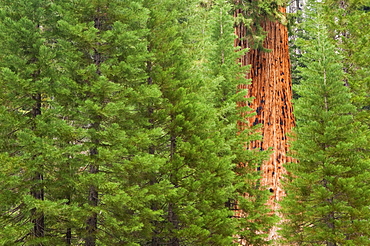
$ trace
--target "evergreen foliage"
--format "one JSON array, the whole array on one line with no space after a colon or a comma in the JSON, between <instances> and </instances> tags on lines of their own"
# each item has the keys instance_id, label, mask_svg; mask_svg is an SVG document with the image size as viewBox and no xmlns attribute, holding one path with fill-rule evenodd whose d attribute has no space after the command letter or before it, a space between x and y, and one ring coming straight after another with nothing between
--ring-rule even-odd
<instances>
[{"instance_id":1,"label":"evergreen foliage","mask_svg":"<svg viewBox=\"0 0 370 246\"><path fill-rule=\"evenodd\" d=\"M268 20L276 20L283 24L287 24L287 20L285 14L281 12L281 8L286 7L288 0L252 0L254 1L246 0L238 0L236 1L230 1L233 5L234 10L239 10L241 14L236 17L236 23L244 25L247 29L248 35L245 37L248 41L253 49L257 49L269 51L262 46L266 36L266 33L261 24L262 23Z\"/></svg>"},{"instance_id":2,"label":"evergreen foliage","mask_svg":"<svg viewBox=\"0 0 370 246\"><path fill-rule=\"evenodd\" d=\"M366 9L370 4L369 0L361 1L346 0L341 2L329 1L325 2L325 8L322 12L326 17L327 23L331 29L330 34L333 39L337 40L337 45L340 49L344 59L342 59L343 66L346 73L345 81L353 93L352 101L357 107L359 112L356 116L358 120L369 124L369 92L370 94L369 85L369 67L367 55L370 47L367 40L370 34L370 31L366 24L370 22L369 15Z\"/></svg>"},{"instance_id":3,"label":"evergreen foliage","mask_svg":"<svg viewBox=\"0 0 370 246\"><path fill-rule=\"evenodd\" d=\"M1 157L3 161L1 165L1 190L0 197L1 203L0 234L0 241L2 245L45 245L53 241L53 230L49 228L45 216L53 216L63 209L64 199L51 200L49 190L56 190L55 175L66 160L61 148L60 133L56 129L68 129L68 125L57 117L60 106L51 99L54 90L53 83L53 78L57 76L57 68L54 61L56 55L50 35L55 23L50 11L50 1L35 0L33 1L1 1L0 15L1 43L3 50L1 57L1 71L0 76L1 90Z\"/></svg>"},{"instance_id":4,"label":"evergreen foliage","mask_svg":"<svg viewBox=\"0 0 370 246\"><path fill-rule=\"evenodd\" d=\"M236 18L236 24L247 25L251 47L263 50L264 34L260 22L270 20L286 21L280 9L287 1L161 0L102 0L98 1L0 0L0 86L0 116L0 245L234 245L238 243L264 245L271 243L266 240L269 230L276 221L266 206L268 191L259 185L260 175L258 168L269 153L248 149L249 143L262 137L255 133L258 126L248 127L248 98L240 86L248 83L244 76L247 71L236 62L244 52L234 47L234 10L239 9L242 14ZM311 4L303 19L301 38L297 43L302 53L297 62L300 84L295 87L300 99L296 99L295 112L298 121L293 136L292 153L298 162L286 165L289 174L284 182L287 196L281 205L284 222L281 234L287 244L312 245L369 245L369 178L368 131L362 126L369 123L368 105L369 95L368 35L368 1L326 1Z\"/></svg>"},{"instance_id":5,"label":"evergreen foliage","mask_svg":"<svg viewBox=\"0 0 370 246\"><path fill-rule=\"evenodd\" d=\"M245 83L242 75L245 71L235 62L240 54L233 47L233 19L230 5L217 1L215 8L209 12L212 21L200 20L196 1L155 0L151 1L133 0L129 1L109 0L97 1L1 0L0 14L1 42L2 48L0 82L1 86L0 175L0 201L0 245L233 245L235 234L248 239L264 237L266 213L264 205L265 193L256 188L259 177L256 167L264 157L263 153L245 150L246 143L257 138L253 129L239 129L236 124L248 116L239 113L246 108L236 107L236 103L244 100L245 92L235 93L238 84ZM235 218L227 203L237 200L245 218ZM206 38L215 44L203 50ZM197 27L196 22L202 23L203 33ZM243 161L250 172L238 165ZM210 38L210 27L214 34ZM209 66L203 62L209 59Z\"/></svg>"},{"instance_id":6,"label":"evergreen foliage","mask_svg":"<svg viewBox=\"0 0 370 246\"><path fill-rule=\"evenodd\" d=\"M369 71L367 59L367 55L369 48L369 42L367 42L369 34L369 29L365 27L369 21L369 15L366 7L370 5L369 0L359 1L348 0L342 1L337 1L327 0L322 2L323 7L319 10L324 22L328 27L328 34L338 48L337 52L341 53L343 57L340 62L343 64L343 69L345 73L344 81L353 94L351 99L358 111L356 115L357 120L369 124L369 112L368 107L369 103L368 99L369 89ZM293 24L294 35L291 39L291 55L292 61L293 83L299 84L300 75L298 70L294 66L304 66L295 59L300 56L299 48L295 45L295 40L297 36L305 39L309 38L302 25ZM298 20L304 24L306 20L305 10L296 14Z\"/></svg>"},{"instance_id":7,"label":"evergreen foliage","mask_svg":"<svg viewBox=\"0 0 370 246\"><path fill-rule=\"evenodd\" d=\"M202 45L198 38L199 30L190 25L199 19L193 16L188 16L187 12L192 10L194 2L188 1L154 1L146 4L147 8L151 10L149 23L148 49L152 55L148 67L149 77L148 82L153 86L157 86L163 95L160 104L153 103L151 109L152 122L154 126L161 125L164 131L162 142L152 146L152 151L168 158L166 164L159 174L155 176L153 181L168 180L172 187L163 199L154 202L152 206L163 213L161 220L153 222L154 228L152 240L147 245L231 245L236 231L235 223L231 212L225 205L229 198L236 192L234 184L236 178L232 161L235 157L231 149L230 143L226 139L233 139L223 124L219 124L220 115L217 111L215 97L215 91L217 87L213 81L208 80L208 75L200 74L199 67L204 69L203 62L195 61L193 55L201 60L205 58L198 48ZM235 85L224 89L227 100L235 91ZM201 30L207 30L206 22L200 22ZM236 129L236 122L229 118L231 126ZM228 42L227 46L233 49L233 42ZM232 36L232 29L227 29L228 35ZM202 10L194 11L198 17ZM200 42L196 48L193 42ZM236 105L234 100L232 106L234 110ZM227 24L232 26L232 21ZM232 134L236 135L236 130Z\"/></svg>"},{"instance_id":8,"label":"evergreen foliage","mask_svg":"<svg viewBox=\"0 0 370 246\"><path fill-rule=\"evenodd\" d=\"M142 1L86 1L74 2L66 1L59 4L58 9L63 17L58 24L61 39L60 43L66 55L60 60L69 82L68 94L60 97L68 96L71 101L66 102L64 114L71 124L82 132L78 143L83 151L75 154L80 164L78 170L77 185L72 202L79 204L77 213L73 214L69 219L73 225L72 230L77 240L83 240L86 245L108 245L123 244L138 245L143 238L150 236L151 222L157 213L150 208L150 202L163 192L159 186L150 183L150 175L158 172L159 167L164 163L161 156L154 156L147 152L153 138L161 133L161 129L148 127L149 121L147 114L146 103L161 96L157 89L147 86L146 63L149 56L146 45L145 35L148 31L145 26L148 16L148 10L142 6Z\"/></svg>"},{"instance_id":9,"label":"evergreen foliage","mask_svg":"<svg viewBox=\"0 0 370 246\"><path fill-rule=\"evenodd\" d=\"M229 198L228 204L233 211L236 218L236 234L240 240L252 245L265 245L269 243L266 240L268 233L276 219L275 217L269 214L269 210L266 205L268 194L267 190L260 186L259 182L261 178L261 174L258 168L267 157L268 153L249 149L245 146L252 141L258 140L262 137L254 131L260 126L249 127L248 118L253 114L245 112L252 112L247 103L251 99L245 98L246 90L240 89L249 82L245 78L245 74L248 67L242 67L236 61L248 50L241 50L237 47L231 45L234 41L233 26L234 20L229 14L232 10L232 5L224 3L223 1L215 1L211 14L218 17L211 20L211 46L209 67L216 89L213 98L216 107L219 113L220 132L225 134L228 145L233 155L234 170L237 174L234 184L235 190ZM238 128L235 127L235 122L238 122Z\"/></svg>"},{"instance_id":10,"label":"evergreen foliage","mask_svg":"<svg viewBox=\"0 0 370 246\"><path fill-rule=\"evenodd\" d=\"M329 36L329 31L324 19L320 17L321 5L317 3L309 6L309 11L305 13L308 17L304 26L309 39L298 41L303 52L300 61L305 65L300 70L302 77L301 84L295 87L300 97L295 103L295 115L298 122L294 132L292 146L292 153L298 162L286 165L289 175L284 185L287 195L282 204L282 211L285 221L281 234L287 244L312 245L369 245L369 239L369 186L367 181L369 177L369 157L367 153L368 143L366 131L354 117L356 110L355 106L351 103L351 95L348 87L344 86L344 74L342 65L338 63L342 58Z\"/></svg>"}]
</instances>

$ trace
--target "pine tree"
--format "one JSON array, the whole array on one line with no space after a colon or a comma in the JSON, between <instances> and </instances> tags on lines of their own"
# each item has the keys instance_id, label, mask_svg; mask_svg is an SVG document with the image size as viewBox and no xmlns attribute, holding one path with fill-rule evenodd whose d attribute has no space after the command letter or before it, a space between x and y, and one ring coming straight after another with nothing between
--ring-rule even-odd
<instances>
[{"instance_id":1,"label":"pine tree","mask_svg":"<svg viewBox=\"0 0 370 246\"><path fill-rule=\"evenodd\" d=\"M226 245L232 241L232 230L228 228L229 212L224 205L226 192L229 188L226 180L234 175L227 163L219 159L213 151L217 151L216 138L212 137L214 130L209 130L214 126L215 112L211 105L207 107L207 100L201 92L205 90L203 82L195 76L196 70L191 71L191 58L186 52L194 52L194 48L190 47L193 36L188 27L191 20L187 13L194 7L192 1L174 1L170 0L146 2L146 6L151 11L148 27L151 31L148 37L148 49L152 55L148 66L149 78L148 83L160 89L163 98L161 102L154 102L150 110L152 126L160 126L164 130L163 135L152 147L151 151L156 154L164 156L168 159L161 172L152 178L155 183L167 181L171 186L166 195L153 203L152 207L162 213L162 220L153 221L154 228L152 239L147 245L180 245L184 244L197 245L204 245L213 243L219 245ZM221 186L221 178L223 174L226 182Z\"/></svg>"},{"instance_id":2,"label":"pine tree","mask_svg":"<svg viewBox=\"0 0 370 246\"><path fill-rule=\"evenodd\" d=\"M336 41L335 45L343 56L342 62L345 73L345 82L353 94L352 99L353 103L357 107L359 112L356 116L360 121L369 121L368 102L369 87L368 74L368 65L365 57L369 50L369 46L366 37L369 33L369 29L364 27L369 21L368 9L369 1L354 1L350 0L338 1L327 0L323 2L323 7L321 13L326 24L330 27L329 36ZM293 83L299 83L299 73L295 67L301 65L296 61L295 56L300 57L300 52L294 44L295 37L299 36L303 38L307 35L300 27L298 23L295 22L291 40L291 46L293 49L291 55L293 62ZM292 1L291 6L292 11L297 11L292 19L299 20L299 22L305 21L304 8L306 0L302 1ZM298 11L297 6L300 6Z\"/></svg>"},{"instance_id":3,"label":"pine tree","mask_svg":"<svg viewBox=\"0 0 370 246\"><path fill-rule=\"evenodd\" d=\"M58 5L62 18L58 21L60 38L59 44L65 52L64 58L60 61L69 81L68 94L60 94L60 100L65 103L65 116L82 134L78 144L84 150L74 156L79 162L77 185L71 202L81 205L69 218L75 241L81 240L87 245L137 244L148 238L151 230L150 222L155 218L157 212L152 210L150 206L152 200L164 193L157 184L151 183L152 174L158 172L159 168L164 162L162 157L148 152L153 140L163 133L160 128L150 127L149 106L151 101L156 101L161 95L157 88L147 85L146 63L149 58L145 36L148 30L145 25L148 15L147 9L142 6L142 1L84 1L76 2L64 1Z\"/></svg>"},{"instance_id":4,"label":"pine tree","mask_svg":"<svg viewBox=\"0 0 370 246\"><path fill-rule=\"evenodd\" d=\"M232 213L226 205L230 199L244 199L239 196L244 187L245 179L235 174L236 164L240 153L244 153L242 140L238 138L236 120L239 119L235 101L242 99L244 94L234 95L238 84L245 79L235 77L234 72L240 73L241 69L235 62L239 55L233 47L233 18L228 13L229 4L224 9L220 3L208 16L216 20L211 24L215 29L225 24L225 30L215 30L212 43L221 36L222 41L214 46L214 54L212 58L205 54L213 48L203 46L206 42L198 37L207 37L210 33L205 21L196 22L199 15L206 14L202 9L195 9L192 1L149 1L144 5L151 11L148 26L151 31L148 37L148 50L152 55L147 67L149 75L148 84L160 88L163 100L152 103L149 112L151 125L163 128L164 136L148 150L168 158L166 165L153 179L154 184L167 180L172 187L166 194L152 204L152 208L162 213L162 220L153 221L153 237L146 245L233 245L233 236L237 234L239 219L232 218ZM209 67L204 65L209 58L212 63ZM228 70L228 64L233 66ZM211 72L208 76L204 72Z\"/></svg>"},{"instance_id":5,"label":"pine tree","mask_svg":"<svg viewBox=\"0 0 370 246\"><path fill-rule=\"evenodd\" d=\"M2 200L0 221L1 233L0 243L4 245L47 245L54 244L55 231L49 226L55 224L48 219L64 211L62 204L66 201L62 198L54 199L50 193L59 189L57 181L61 167L69 161L61 146L64 140L71 141L70 135L63 135L67 130L69 133L69 126L60 117L61 106L52 98L56 90L54 82L58 76L58 67L55 61L57 54L52 37L55 26L55 18L52 14L52 2L39 0L32 1L1 1L1 45L3 49L1 56L1 77L0 81L2 89L0 100L2 105L1 112L1 158L5 161L1 167L1 199Z\"/></svg>"},{"instance_id":6,"label":"pine tree","mask_svg":"<svg viewBox=\"0 0 370 246\"><path fill-rule=\"evenodd\" d=\"M369 158L366 152L368 144L366 132L359 122L353 120L356 109L351 103L351 95L348 87L344 86L344 75L342 65L337 62L342 59L329 36L329 30L325 22L320 16L321 10L320 3L311 4L304 30L309 34L310 39L299 41L303 53L301 61L305 66L300 68L302 79L300 84L296 88L300 97L295 104L295 115L297 119L297 126L294 132L294 140L292 144L292 153L297 159L297 163L291 163L286 166L289 175L284 185L287 195L282 204L282 211L285 222L281 233L286 243L304 245L322 244L327 245L369 245L369 237L369 186L367 182L369 178Z\"/></svg>"},{"instance_id":7,"label":"pine tree","mask_svg":"<svg viewBox=\"0 0 370 246\"><path fill-rule=\"evenodd\" d=\"M369 83L369 67L366 56L369 50L369 45L365 37L369 36L369 29L365 27L369 20L368 7L370 3L369 1L355 1L351 0L339 1L330 1L328 0L324 2L324 7L322 13L325 17L325 21L330 27L330 37L337 41L336 45L339 49L343 56L342 62L343 64L343 68L346 74L345 79L346 85L350 87L350 89L353 94L352 100L358 109L357 119L366 123L369 124Z\"/></svg>"},{"instance_id":8,"label":"pine tree","mask_svg":"<svg viewBox=\"0 0 370 246\"><path fill-rule=\"evenodd\" d=\"M265 155L257 150L244 150L249 142L259 137L254 134L254 128L238 128L237 121L245 127L245 102L237 108L236 103L244 100L245 90L235 93L238 84L245 83L244 70L235 62L241 53L233 48L233 21L228 4L218 1L211 13L214 44L207 49L214 52L209 56L193 43L203 44L196 26L197 17L196 1L155 0L54 1L45 0L15 1L1 0L0 19L2 52L0 81L1 85L0 159L3 163L0 168L1 190L0 243L7 245L209 245L232 245L236 234L252 243L262 242L270 219L264 206L266 192L258 189L259 172L255 170ZM243 219L233 217L229 204L236 199L243 212ZM210 60L209 67L203 64L196 59ZM204 19L204 28L209 29Z\"/></svg>"}]
</instances>

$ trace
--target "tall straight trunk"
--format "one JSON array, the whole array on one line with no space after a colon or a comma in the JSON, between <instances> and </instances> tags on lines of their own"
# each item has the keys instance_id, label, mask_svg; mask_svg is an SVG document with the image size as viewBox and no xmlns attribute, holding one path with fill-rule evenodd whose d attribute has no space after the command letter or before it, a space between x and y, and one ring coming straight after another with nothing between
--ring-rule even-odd
<instances>
[{"instance_id":1,"label":"tall straight trunk","mask_svg":"<svg viewBox=\"0 0 370 246\"><path fill-rule=\"evenodd\" d=\"M285 172L283 164L292 160L287 156L288 146L287 135L294 125L294 119L292 111L292 97L290 65L287 27L277 21L272 21L265 19L261 24L266 33L266 38L263 46L271 52L267 52L257 49L252 49L250 43L244 38L248 35L246 27L241 24L235 28L236 35L235 46L239 46L243 49L247 48L251 48L248 53L241 58L241 63L245 66L251 64L250 72L246 76L252 80L251 84L243 87L248 89L248 97L254 98L249 106L256 112L255 116L250 118L250 125L262 124L261 132L263 137L261 141L256 141L252 142L250 148L264 150L273 149L269 160L264 162L261 168L262 172L262 180L261 184L271 191L271 195L268 204L275 212L277 209L277 203L284 194L281 185L280 180ZM236 10L235 15L242 14L241 10ZM270 237L274 238L277 234L273 231ZM285 13L285 8L280 10Z\"/></svg>"},{"instance_id":2,"label":"tall straight trunk","mask_svg":"<svg viewBox=\"0 0 370 246\"><path fill-rule=\"evenodd\" d=\"M173 230L176 231L179 229L179 224L178 217L175 210L176 204L172 202L171 201L168 205L168 219L169 223L171 223L173 227ZM176 138L175 134L171 133L170 142L170 157L172 162L172 160L174 155L176 151L177 144L176 142ZM174 236L175 237L170 238L168 245L173 246L179 246L180 244L180 240L178 237ZM171 178L171 180L175 188L178 188L178 182L177 178ZM175 171L176 172L177 168L176 166L173 171ZM176 173L175 174L176 177Z\"/></svg>"},{"instance_id":3,"label":"tall straight trunk","mask_svg":"<svg viewBox=\"0 0 370 246\"><path fill-rule=\"evenodd\" d=\"M159 224L157 220L152 222L153 226L153 233L150 244L152 246L160 246L162 243L160 238L159 237L159 227L158 229ZM152 106L149 106L148 111L149 125L150 123L149 128L152 129L154 128L154 121L153 117L154 109ZM147 61L147 74L151 75L153 65L151 61ZM148 147L148 152L151 156L155 154L155 147L156 146L152 145ZM153 201L151 207L152 211L157 211L158 209L158 203L157 205L155 201ZM150 181L150 185L154 185L158 182L156 176L153 176ZM153 84L153 79L150 75L147 79L147 82L148 86L154 85ZM150 47L148 47L148 51L150 54L151 50Z\"/></svg>"},{"instance_id":4,"label":"tall straight trunk","mask_svg":"<svg viewBox=\"0 0 370 246\"><path fill-rule=\"evenodd\" d=\"M71 245L72 243L72 229L71 227L67 227L65 233L65 239L66 245ZM70 186L68 191L67 189L67 193L65 197L65 198L67 201L66 203L67 207L71 205L72 193L70 190L71 190L71 188ZM68 169L72 169L70 167L70 165Z\"/></svg>"},{"instance_id":5,"label":"tall straight trunk","mask_svg":"<svg viewBox=\"0 0 370 246\"><path fill-rule=\"evenodd\" d=\"M98 217L96 212L93 212L87 220L86 225L87 235L85 239L85 246L96 246L96 234L98 227ZM89 200L89 205L94 207L98 206L99 202L99 195L98 188L95 184L90 184L89 191L88 202ZM105 19L105 13L102 12L100 8L98 8L96 13L96 17L94 19L94 27L99 30L99 32L103 30L103 23ZM98 50L94 48L93 61L96 66L96 72L99 77L101 73L100 67L103 62L103 56ZM97 147L100 143L100 139L93 138L91 140L94 145L89 151L90 156L93 158L98 155L98 151ZM95 123L94 121L91 127L94 131L99 131L100 126L101 116L97 115L93 115L92 117L95 118ZM91 163L89 169L90 175L96 175L99 171L99 164L95 163ZM96 44L99 46L102 44L98 43Z\"/></svg>"},{"instance_id":6,"label":"tall straight trunk","mask_svg":"<svg viewBox=\"0 0 370 246\"><path fill-rule=\"evenodd\" d=\"M67 228L66 233L66 245L71 245L72 241L72 230L71 228Z\"/></svg>"},{"instance_id":7,"label":"tall straight trunk","mask_svg":"<svg viewBox=\"0 0 370 246\"><path fill-rule=\"evenodd\" d=\"M45 223L45 218L43 212L39 212L35 207L31 212L32 214L33 232L33 236L37 238L44 237ZM38 171L36 171L33 177L33 179L37 184L33 187L32 187L30 192L32 196L36 199L40 200L44 200L44 190L42 186L43 176L42 170L43 168L42 164L39 164ZM35 100L35 104L32 110L32 118L34 119L39 115L41 115L41 105L42 107L41 101L42 95L38 93L38 94L34 95L33 98ZM36 126L33 126L33 127L35 131ZM42 246L41 242L39 245Z\"/></svg>"},{"instance_id":8,"label":"tall straight trunk","mask_svg":"<svg viewBox=\"0 0 370 246\"><path fill-rule=\"evenodd\" d=\"M32 220L33 225L34 223L33 229L33 233L34 237L43 237L44 235L44 219L45 221L44 215L42 212L38 212L37 209L33 209L32 212L33 219ZM36 199L40 200L44 200L44 191L42 187L36 187L31 190L31 195ZM34 180L37 182L42 182L43 178L43 174L39 172L36 172L34 176Z\"/></svg>"},{"instance_id":9,"label":"tall straight trunk","mask_svg":"<svg viewBox=\"0 0 370 246\"><path fill-rule=\"evenodd\" d=\"M85 239L85 246L95 246L96 244L96 235L98 221L97 214L96 212L93 212L89 218L88 218L86 223L87 225L87 236ZM98 206L98 201L99 196L97 188L95 185L90 185L89 190L89 195L88 199L89 201L89 205L94 206L94 207ZM99 165L90 165L89 173L93 175L98 173L99 169ZM90 155L97 155L97 149L95 148L90 150Z\"/></svg>"},{"instance_id":10,"label":"tall straight trunk","mask_svg":"<svg viewBox=\"0 0 370 246\"><path fill-rule=\"evenodd\" d=\"M174 230L178 230L179 228L179 223L177 215L174 210L175 205L174 203L170 203L168 207L168 218L170 222L171 223L172 223ZM173 246L178 246L180 245L180 241L178 237L175 236L171 238L169 243L168 244L168 245Z\"/></svg>"},{"instance_id":11,"label":"tall straight trunk","mask_svg":"<svg viewBox=\"0 0 370 246\"><path fill-rule=\"evenodd\" d=\"M87 235L85 239L85 246L95 246L96 244L96 234L98 227L98 217L96 212L93 212L87 220L86 225ZM90 184L89 191L88 199L89 205L94 207L98 206L99 202L99 197L98 188L95 184ZM98 173L99 171L99 165L95 163L91 163L93 164L90 164L89 171L90 175L94 175ZM93 158L98 155L98 152L97 147L94 147L90 149L90 156ZM92 127L92 128L96 130L99 128L100 124L98 123L94 123ZM94 140L95 139L92 140L95 146L99 145L99 140Z\"/></svg>"},{"instance_id":12,"label":"tall straight trunk","mask_svg":"<svg viewBox=\"0 0 370 246\"><path fill-rule=\"evenodd\" d=\"M92 212L92 214L88 218L86 223L86 227L87 235L85 239L85 246L95 246L96 244L96 233L98 229L98 217L96 212ZM98 188L95 184L90 184L89 190L88 201L90 206L97 207L99 203L99 195ZM98 150L96 146L98 146L100 142L98 139L92 139L92 143L93 142L95 147L91 148L89 153L92 158L95 158L98 154ZM99 165L95 163L91 163L89 167L89 174L92 175L96 175L99 171ZM98 130L100 126L100 122L95 122L92 126L92 128L96 131Z\"/></svg>"}]
</instances>

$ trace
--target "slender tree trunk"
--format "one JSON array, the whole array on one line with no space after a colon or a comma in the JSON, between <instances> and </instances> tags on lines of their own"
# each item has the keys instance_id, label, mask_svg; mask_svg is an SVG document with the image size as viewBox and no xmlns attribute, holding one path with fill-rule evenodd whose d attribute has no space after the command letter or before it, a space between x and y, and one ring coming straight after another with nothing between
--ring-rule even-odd
<instances>
[{"instance_id":1,"label":"slender tree trunk","mask_svg":"<svg viewBox=\"0 0 370 246\"><path fill-rule=\"evenodd\" d=\"M335 221L335 214L332 210L332 212L328 212L330 213L324 217L324 220L327 226L329 231L333 231L335 228L334 219ZM334 198L332 197L328 197L326 200L327 204L328 202L329 207L332 207L334 202ZM322 182L324 188L328 190L329 190L329 186L328 188L329 183L327 179L323 179ZM328 239L326 243L327 246L336 246L337 244L337 243L329 241L332 239ZM329 146L325 145L325 149L329 148ZM325 97L325 104L326 104L327 99ZM326 106L326 111L328 111L327 105L324 106Z\"/></svg>"},{"instance_id":2,"label":"slender tree trunk","mask_svg":"<svg viewBox=\"0 0 370 246\"><path fill-rule=\"evenodd\" d=\"M72 230L69 226L66 230L65 235L65 239L66 245L71 245L72 243ZM72 199L71 195L70 190L68 190L66 196L67 201L66 204L68 207L71 203L71 199ZM72 188L70 187L69 187L70 189Z\"/></svg>"},{"instance_id":3,"label":"slender tree trunk","mask_svg":"<svg viewBox=\"0 0 370 246\"><path fill-rule=\"evenodd\" d=\"M67 228L66 233L66 243L67 245L71 245L72 239L72 232L71 228Z\"/></svg>"},{"instance_id":4,"label":"slender tree trunk","mask_svg":"<svg viewBox=\"0 0 370 246\"><path fill-rule=\"evenodd\" d=\"M265 150L272 149L272 153L268 161L265 161L261 168L263 175L261 184L269 189L271 196L268 203L275 212L278 206L276 202L280 200L284 193L281 187L280 179L285 172L283 164L292 160L287 155L288 147L287 134L294 125L294 120L292 112L292 96L289 53L287 27L276 21L265 20L262 25L267 34L264 44L265 48L271 50L269 53L258 49L250 49L248 53L242 57L241 61L243 66L251 64L251 70L246 76L252 80L251 85L245 86L248 90L248 97L254 98L250 106L257 114L249 120L251 125L262 124L261 132L263 137L262 141L256 141L252 143L250 147L256 149ZM251 47L247 40L242 38L248 35L246 28L241 24L234 29L238 38L235 41L235 46L240 46L242 49ZM277 236L276 232L271 232L270 237L274 238ZM237 15L242 12L238 9L235 14ZM285 8L281 10L285 13Z\"/></svg>"},{"instance_id":5,"label":"slender tree trunk","mask_svg":"<svg viewBox=\"0 0 370 246\"><path fill-rule=\"evenodd\" d=\"M42 212L38 212L37 209L33 209L32 212L33 217L32 222L34 225L33 233L35 237L43 237L44 235L44 215ZM39 187L32 189L31 194L34 198L40 200L44 200L44 191L42 187ZM42 173L36 173L34 177L34 180L38 182L42 182L43 178L43 177Z\"/></svg>"},{"instance_id":6,"label":"slender tree trunk","mask_svg":"<svg viewBox=\"0 0 370 246\"><path fill-rule=\"evenodd\" d=\"M45 218L43 212L39 212L36 208L31 211L33 219L32 220L33 226L34 224L33 231L33 236L37 238L44 237L45 223ZM34 174L33 180L37 183L34 187L31 188L31 195L36 199L40 200L44 200L44 190L42 186L43 176L43 175L42 171L43 167L41 163L38 168L40 169ZM35 106L33 107L32 114L32 118L34 119L39 115L41 115L41 100L42 96L41 94L37 94L32 97L35 101ZM33 126L33 127L35 131L36 126ZM38 244L41 246L44 244Z\"/></svg>"},{"instance_id":7,"label":"slender tree trunk","mask_svg":"<svg viewBox=\"0 0 370 246\"><path fill-rule=\"evenodd\" d=\"M86 222L87 236L85 239L85 246L96 246L96 234L98 227L98 217L96 212L93 212ZM89 188L89 198L88 196L89 205L94 207L98 206L99 202L99 198L98 187L92 183ZM100 8L98 8L96 13L96 17L94 19L94 27L100 31L103 30L103 26L104 18L105 13L102 13ZM103 62L103 58L101 53L95 48L94 49L93 61L96 66L96 72L100 77L101 73L100 67ZM94 157L98 155L98 151L97 147L100 143L100 139L95 139L91 139L95 147L90 149L90 156ZM99 164L95 163L90 165L89 170L90 175L96 175L99 171ZM95 121L92 125L92 127L95 131L99 131L101 118L99 115L95 115ZM102 44L98 43L96 44L99 46Z\"/></svg>"},{"instance_id":8,"label":"slender tree trunk","mask_svg":"<svg viewBox=\"0 0 370 246\"><path fill-rule=\"evenodd\" d=\"M168 220L172 225L174 231L175 229L175 231L179 229L179 223L177 215L175 211L175 207L176 205L172 202L171 201L168 205ZM170 143L170 157L172 161L174 155L175 154L177 145L176 140L176 136L172 133L171 132ZM180 245L180 241L178 237L175 236L171 238L169 243L168 244L168 245L173 246L178 246ZM175 188L178 188L178 183L177 178L173 179L172 177L171 180ZM177 170L177 167L175 167L174 170Z\"/></svg>"},{"instance_id":9,"label":"slender tree trunk","mask_svg":"<svg viewBox=\"0 0 370 246\"><path fill-rule=\"evenodd\" d=\"M71 228L67 228L66 233L66 245L71 245L72 243L72 230Z\"/></svg>"},{"instance_id":10,"label":"slender tree trunk","mask_svg":"<svg viewBox=\"0 0 370 246\"><path fill-rule=\"evenodd\" d=\"M327 222L328 228L331 228L328 230L334 230L335 228L334 219L335 219L334 215L335 216L334 212L330 212L330 213L327 217ZM328 240L326 244L328 245L326 246L337 246L337 243L333 242L331 242ZM328 202L332 203L334 201L332 201L333 199L332 198L328 200L330 201Z\"/></svg>"},{"instance_id":11,"label":"slender tree trunk","mask_svg":"<svg viewBox=\"0 0 370 246\"><path fill-rule=\"evenodd\" d=\"M98 224L97 213L93 212L89 218L87 219L86 224L87 235L85 239L85 246L95 246L96 244L96 234L98 226L96 225ZM88 199L89 205L94 207L98 206L99 202L99 197L98 188L95 184L90 184L89 191ZM89 173L90 175L94 175L98 173L99 171L99 165L95 163L89 165ZM97 148L95 147L90 149L89 153L91 157L97 156L98 152ZM99 143L99 140L93 139L92 140L96 147ZM98 129L99 123L94 123L93 127L96 131L97 127Z\"/></svg>"},{"instance_id":12,"label":"slender tree trunk","mask_svg":"<svg viewBox=\"0 0 370 246\"><path fill-rule=\"evenodd\" d=\"M176 214L174 210L174 208L175 204L171 203L170 203L168 207L168 218L170 222L171 223L172 223L174 230L180 229L179 228L178 223L178 219ZM180 245L180 241L179 238L174 236L174 237L171 238L169 244L167 245L174 246L178 246Z\"/></svg>"},{"instance_id":13,"label":"slender tree trunk","mask_svg":"<svg viewBox=\"0 0 370 246\"><path fill-rule=\"evenodd\" d=\"M96 244L96 234L98 227L98 222L97 213L93 212L89 218L87 220L86 224L87 236L85 239L85 246L95 246ZM88 197L89 205L94 207L98 206L99 200L99 195L97 186L93 184L91 184L89 188L89 195ZM90 175L98 174L99 170L99 165L95 164L91 164L89 170ZM90 156L95 156L99 153L96 147L90 150ZM97 129L98 125L99 124L94 124L93 128ZM99 144L97 140L94 140L95 144Z\"/></svg>"},{"instance_id":14,"label":"slender tree trunk","mask_svg":"<svg viewBox=\"0 0 370 246\"><path fill-rule=\"evenodd\" d=\"M152 246L160 246L162 242L160 238L159 237L159 227L158 229L159 224L156 220L152 222L153 226L153 235L150 244ZM148 111L148 116L150 125L149 128L152 129L154 128L154 121L153 117L154 109L153 107L149 106ZM153 65L151 61L147 61L147 74L151 75L152 67ZM154 155L155 153L155 146L151 145L148 150L149 155ZM155 201L153 201L151 207L152 211L157 211L158 207ZM150 86L153 85L153 79L150 75L147 80L147 84ZM155 176L151 178L150 183L152 185L156 184L158 182L156 177ZM148 51L150 54L151 50L150 47L148 47Z\"/></svg>"}]
</instances>

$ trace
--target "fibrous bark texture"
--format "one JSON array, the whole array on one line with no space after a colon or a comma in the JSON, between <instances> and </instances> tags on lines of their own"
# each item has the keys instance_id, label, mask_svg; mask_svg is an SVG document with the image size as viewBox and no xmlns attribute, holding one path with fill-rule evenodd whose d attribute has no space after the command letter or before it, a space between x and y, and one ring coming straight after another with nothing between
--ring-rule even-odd
<instances>
[{"instance_id":1,"label":"fibrous bark texture","mask_svg":"<svg viewBox=\"0 0 370 246\"><path fill-rule=\"evenodd\" d=\"M243 86L248 89L248 97L253 97L250 106L257 114L249 120L251 125L261 124L262 141L256 141L252 142L250 148L264 150L273 149L269 160L264 162L261 168L263 175L261 184L269 190L271 194L268 204L275 212L277 209L277 203L285 193L281 188L280 180L285 172L283 164L292 160L287 155L288 147L287 134L294 125L294 120L292 112L292 96L290 66L287 27L276 21L266 20L261 24L266 32L266 38L264 42L264 48L271 50L268 52L251 48L251 44L244 38L248 35L246 27L241 24L235 28L236 35L235 46L239 46L243 49L250 48L249 52L241 58L242 66L251 65L250 71L247 75L247 78L251 79L251 84ZM276 233L272 232L271 237L275 237ZM236 11L236 15L241 14L241 12Z\"/></svg>"}]
</instances>

